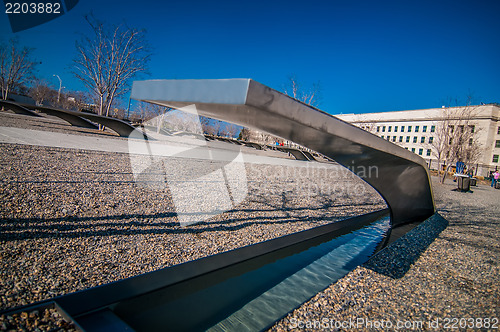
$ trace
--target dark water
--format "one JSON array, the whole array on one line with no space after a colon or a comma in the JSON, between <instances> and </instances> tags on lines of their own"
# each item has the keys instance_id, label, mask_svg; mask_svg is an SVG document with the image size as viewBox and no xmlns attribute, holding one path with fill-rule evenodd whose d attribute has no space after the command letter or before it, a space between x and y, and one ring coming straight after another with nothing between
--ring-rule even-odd
<instances>
[{"instance_id":1,"label":"dark water","mask_svg":"<svg viewBox=\"0 0 500 332\"><path fill-rule=\"evenodd\" d=\"M304 242L297 246L269 253L195 279L178 284L123 302L112 308L114 313L137 331L165 330L172 331L256 331L264 329L340 278L370 257L384 238L390 226L389 216L378 219L364 227L343 235L322 240L312 239Z\"/></svg>"},{"instance_id":2,"label":"dark water","mask_svg":"<svg viewBox=\"0 0 500 332\"><path fill-rule=\"evenodd\" d=\"M209 331L258 331L271 326L277 320L281 318L294 309L367 260L373 253L378 244L382 241L390 226L390 220L388 216L376 221L371 225L359 230L332 240L298 254L288 257L277 262L274 264L294 264L298 260L311 260L309 264L288 277L272 288L265 292L225 319L209 329Z\"/></svg>"}]
</instances>

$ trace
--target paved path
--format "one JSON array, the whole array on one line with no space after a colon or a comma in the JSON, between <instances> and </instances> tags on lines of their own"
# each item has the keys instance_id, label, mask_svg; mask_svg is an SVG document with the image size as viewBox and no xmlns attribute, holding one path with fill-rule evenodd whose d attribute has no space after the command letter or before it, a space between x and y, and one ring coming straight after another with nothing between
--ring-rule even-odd
<instances>
[{"instance_id":1,"label":"paved path","mask_svg":"<svg viewBox=\"0 0 500 332\"><path fill-rule=\"evenodd\" d=\"M86 150L95 151L140 154L152 154L156 156L171 156L194 159L208 159L220 161L233 161L241 150L242 160L246 163L300 167L325 168L342 168L337 164L302 161L287 158L285 153L273 151L259 151L250 147L238 146L223 142L207 142L203 139L185 136L181 137L151 134L158 140L146 142L138 139L127 139L115 137L84 136L80 135L42 130L38 130L1 126L0 131L0 143L7 143Z\"/></svg>"}]
</instances>

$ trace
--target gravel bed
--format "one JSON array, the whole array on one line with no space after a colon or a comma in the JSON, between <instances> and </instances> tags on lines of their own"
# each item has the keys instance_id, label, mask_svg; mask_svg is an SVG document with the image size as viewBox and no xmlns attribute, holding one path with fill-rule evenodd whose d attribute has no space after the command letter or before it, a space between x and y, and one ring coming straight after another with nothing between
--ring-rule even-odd
<instances>
[{"instance_id":1,"label":"gravel bed","mask_svg":"<svg viewBox=\"0 0 500 332\"><path fill-rule=\"evenodd\" d=\"M444 184L439 184L437 178L433 178L434 195L439 215L434 216L376 255L364 265L359 267L317 295L274 325L270 331L305 330L311 331L328 330L444 330L449 329L472 330L498 330L500 315L500 250L499 235L500 191L486 186L472 187L473 194L451 191L457 186L450 180ZM494 329L494 318L497 323Z\"/></svg>"},{"instance_id":2,"label":"gravel bed","mask_svg":"<svg viewBox=\"0 0 500 332\"><path fill-rule=\"evenodd\" d=\"M362 181L351 176L349 172L324 169L313 171L286 166L247 164L248 196L237 207L204 222L180 228L169 190L162 191L135 183L128 155L124 154L10 144L0 144L0 256L3 264L0 270L0 309L5 309L100 285L199 258L278 237L348 217L384 208L385 204L379 195ZM184 171L192 167L196 160L183 162ZM0 322L12 324L5 316Z\"/></svg>"},{"instance_id":3,"label":"gravel bed","mask_svg":"<svg viewBox=\"0 0 500 332\"><path fill-rule=\"evenodd\" d=\"M74 325L66 321L55 308L45 308L40 310L34 310L27 312L23 312L10 315L0 315L0 330L5 331L32 331L36 332L47 331L65 331L72 332L77 330Z\"/></svg>"}]
</instances>

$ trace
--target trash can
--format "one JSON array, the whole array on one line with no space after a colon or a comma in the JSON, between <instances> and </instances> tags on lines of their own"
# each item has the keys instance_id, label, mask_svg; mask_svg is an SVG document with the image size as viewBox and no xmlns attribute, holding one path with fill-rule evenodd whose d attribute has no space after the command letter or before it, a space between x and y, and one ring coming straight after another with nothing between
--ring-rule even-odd
<instances>
[{"instance_id":1,"label":"trash can","mask_svg":"<svg viewBox=\"0 0 500 332\"><path fill-rule=\"evenodd\" d=\"M455 174L456 176L458 188L458 190L466 192L470 190L470 177L462 174Z\"/></svg>"},{"instance_id":2,"label":"trash can","mask_svg":"<svg viewBox=\"0 0 500 332\"><path fill-rule=\"evenodd\" d=\"M495 189L500 189L500 181L497 181L495 184Z\"/></svg>"}]
</instances>

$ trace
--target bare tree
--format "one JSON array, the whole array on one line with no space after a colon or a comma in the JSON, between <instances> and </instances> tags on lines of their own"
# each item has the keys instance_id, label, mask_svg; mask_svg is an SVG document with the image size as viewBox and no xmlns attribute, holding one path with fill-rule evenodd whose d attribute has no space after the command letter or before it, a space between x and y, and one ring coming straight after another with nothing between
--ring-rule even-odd
<instances>
[{"instance_id":1,"label":"bare tree","mask_svg":"<svg viewBox=\"0 0 500 332\"><path fill-rule=\"evenodd\" d=\"M46 100L47 101L52 102L57 93L46 81L42 80L35 80L33 85L30 89L28 95L35 100L37 105L42 106Z\"/></svg>"},{"instance_id":2,"label":"bare tree","mask_svg":"<svg viewBox=\"0 0 500 332\"><path fill-rule=\"evenodd\" d=\"M436 157L438 161L438 170L440 169L442 161L445 168L444 175L439 182L444 183L448 170L457 162L464 162L469 168L479 160L481 153L481 148L478 137L480 130L473 120L477 113L477 107L470 104L471 98L469 97L465 107L447 107L442 110L442 116L436 124L436 131L432 142L428 143L433 153Z\"/></svg>"},{"instance_id":3,"label":"bare tree","mask_svg":"<svg viewBox=\"0 0 500 332\"><path fill-rule=\"evenodd\" d=\"M289 96L293 98L315 107L319 106L320 100L321 86L319 81L315 83L313 83L311 87L305 88L299 81L295 75L291 75L283 87L283 92Z\"/></svg>"},{"instance_id":4,"label":"bare tree","mask_svg":"<svg viewBox=\"0 0 500 332\"><path fill-rule=\"evenodd\" d=\"M149 125L156 127L158 134L164 125L166 112L167 113L175 110L169 107L162 106L145 102L141 102L138 107L139 113L139 119L141 122L145 122Z\"/></svg>"},{"instance_id":5,"label":"bare tree","mask_svg":"<svg viewBox=\"0 0 500 332\"><path fill-rule=\"evenodd\" d=\"M224 133L226 137L234 138L238 132L238 130L239 130L237 126L231 123L226 123L224 127Z\"/></svg>"},{"instance_id":6,"label":"bare tree","mask_svg":"<svg viewBox=\"0 0 500 332\"><path fill-rule=\"evenodd\" d=\"M248 141L250 139L251 135L251 130L247 128L242 128L240 132L241 140Z\"/></svg>"},{"instance_id":7,"label":"bare tree","mask_svg":"<svg viewBox=\"0 0 500 332\"><path fill-rule=\"evenodd\" d=\"M220 128L220 121L204 117L200 117L200 121L203 129L203 133L214 136L217 135Z\"/></svg>"},{"instance_id":8,"label":"bare tree","mask_svg":"<svg viewBox=\"0 0 500 332\"><path fill-rule=\"evenodd\" d=\"M130 81L141 72L145 72L151 55L144 31L123 25L111 26L106 26L91 15L85 17L94 34L90 37L84 37L76 43L77 55L74 61L74 75L82 81L95 97L98 108L98 114L108 116L114 101L130 89Z\"/></svg>"},{"instance_id":9,"label":"bare tree","mask_svg":"<svg viewBox=\"0 0 500 332\"><path fill-rule=\"evenodd\" d=\"M213 127L214 135L219 136L221 133L222 121L219 120L215 120L213 124Z\"/></svg>"},{"instance_id":10,"label":"bare tree","mask_svg":"<svg viewBox=\"0 0 500 332\"><path fill-rule=\"evenodd\" d=\"M21 87L29 82L34 76L35 68L37 63L31 59L31 55L34 49L25 47L20 47L17 39L10 39L8 45L4 44L0 45L0 86L2 99L8 99L9 93L16 89Z\"/></svg>"}]
</instances>

